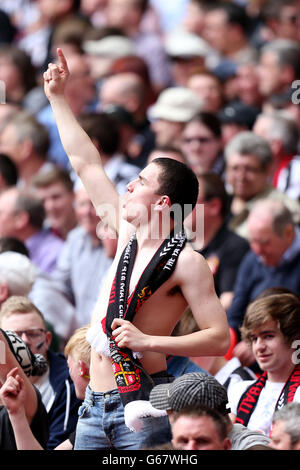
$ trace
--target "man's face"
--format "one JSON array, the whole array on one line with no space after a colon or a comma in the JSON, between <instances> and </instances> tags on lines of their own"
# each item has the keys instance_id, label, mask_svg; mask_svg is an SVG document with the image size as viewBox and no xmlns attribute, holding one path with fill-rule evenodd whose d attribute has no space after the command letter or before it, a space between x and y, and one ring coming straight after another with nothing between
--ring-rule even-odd
<instances>
[{"instance_id":1,"label":"man's face","mask_svg":"<svg viewBox=\"0 0 300 470\"><path fill-rule=\"evenodd\" d=\"M25 313L17 312L12 314L8 317L3 317L1 327L5 330L10 330L16 332L31 350L33 354L42 354L45 358L47 355L47 351L51 342L51 333L45 329L45 325L41 317L34 311L33 312Z\"/></svg>"},{"instance_id":2,"label":"man's face","mask_svg":"<svg viewBox=\"0 0 300 470\"><path fill-rule=\"evenodd\" d=\"M73 192L69 191L61 182L55 182L47 186L38 188L37 189L37 195L43 202L46 214L46 217L52 227L59 232L65 233L64 229L70 218L74 213L73 205L74 203L74 196Z\"/></svg>"},{"instance_id":3,"label":"man's face","mask_svg":"<svg viewBox=\"0 0 300 470\"><path fill-rule=\"evenodd\" d=\"M245 64L238 67L237 74L237 80L238 94L240 99L245 103L251 105L256 105L260 103L261 97L258 85L259 81L257 69L257 66L249 65Z\"/></svg>"},{"instance_id":4,"label":"man's face","mask_svg":"<svg viewBox=\"0 0 300 470\"><path fill-rule=\"evenodd\" d=\"M180 140L182 132L183 127L183 123L170 121L163 119L158 119L153 121L151 125L152 129L155 134L155 141L157 146L164 146L171 145L178 148L180 144Z\"/></svg>"},{"instance_id":5,"label":"man's face","mask_svg":"<svg viewBox=\"0 0 300 470\"><path fill-rule=\"evenodd\" d=\"M280 382L281 377L285 377L288 370L291 364L291 358L293 350L291 348L286 342L282 333L274 320L268 320L261 326L253 330L250 339L254 356L261 370L267 371L269 375L269 379L276 377L278 382Z\"/></svg>"},{"instance_id":6,"label":"man's face","mask_svg":"<svg viewBox=\"0 0 300 470\"><path fill-rule=\"evenodd\" d=\"M18 229L18 220L19 214L15 211L16 203L16 197L17 197L15 189L9 189L0 194L0 236L3 237L10 236L14 237L18 237L19 234Z\"/></svg>"},{"instance_id":7,"label":"man's face","mask_svg":"<svg viewBox=\"0 0 300 470\"><path fill-rule=\"evenodd\" d=\"M229 36L230 28L227 21L226 13L220 10L214 10L205 14L205 18L203 32L203 38L215 49L219 52L224 53L226 50L226 40L223 39Z\"/></svg>"},{"instance_id":8,"label":"man's face","mask_svg":"<svg viewBox=\"0 0 300 470\"><path fill-rule=\"evenodd\" d=\"M286 432L285 431L285 422L280 420L278 420L272 424L271 434L270 438L271 438L270 444L269 444L273 449L278 450L292 450L292 446L291 439L290 435Z\"/></svg>"},{"instance_id":9,"label":"man's face","mask_svg":"<svg viewBox=\"0 0 300 470\"><path fill-rule=\"evenodd\" d=\"M272 221L271 217L257 218L250 215L248 221L248 226L249 242L252 250L260 259L264 265L274 267L278 266L284 253L290 245L291 241L289 234L289 228L285 229L282 235L279 235L275 233L272 227Z\"/></svg>"},{"instance_id":10,"label":"man's face","mask_svg":"<svg viewBox=\"0 0 300 470\"><path fill-rule=\"evenodd\" d=\"M212 76L207 75L203 74L196 74L192 75L187 84L188 88L195 92L203 101L203 111L212 112L218 112L222 105L222 89L217 79Z\"/></svg>"},{"instance_id":11,"label":"man's face","mask_svg":"<svg viewBox=\"0 0 300 470\"><path fill-rule=\"evenodd\" d=\"M131 27L137 27L141 21L142 13L137 0L108 0L107 9L106 13L108 20L108 24L111 26L118 27L123 29L125 28L130 30Z\"/></svg>"},{"instance_id":12,"label":"man's face","mask_svg":"<svg viewBox=\"0 0 300 470\"><path fill-rule=\"evenodd\" d=\"M182 134L182 150L189 165L195 172L205 172L210 171L219 153L221 146L220 140L214 135L210 129L203 124L198 122L190 122L185 127Z\"/></svg>"},{"instance_id":13,"label":"man's face","mask_svg":"<svg viewBox=\"0 0 300 470\"><path fill-rule=\"evenodd\" d=\"M96 238L96 232L97 226L100 220L96 213L93 205L85 189L80 189L76 192L75 199L75 209L76 215L78 222L92 237Z\"/></svg>"},{"instance_id":14,"label":"man's face","mask_svg":"<svg viewBox=\"0 0 300 470\"><path fill-rule=\"evenodd\" d=\"M144 168L136 179L130 182L127 186L127 193L124 195L122 208L123 212L123 217L129 222L135 224L144 223L148 223L149 219L152 214L151 209L153 209L159 197L157 194L159 187L158 178L160 170L159 166L154 163L151 163Z\"/></svg>"},{"instance_id":15,"label":"man's face","mask_svg":"<svg viewBox=\"0 0 300 470\"><path fill-rule=\"evenodd\" d=\"M293 40L298 42L300 38L300 22L299 7L296 0L293 5L286 5L281 7L280 15L277 26L277 37Z\"/></svg>"},{"instance_id":16,"label":"man's face","mask_svg":"<svg viewBox=\"0 0 300 470\"><path fill-rule=\"evenodd\" d=\"M282 71L280 66L279 66L277 57L275 53L269 51L262 54L259 64L258 68L259 90L263 96L269 96L273 93L280 92L282 85L282 81L281 79L282 75Z\"/></svg>"},{"instance_id":17,"label":"man's face","mask_svg":"<svg viewBox=\"0 0 300 470\"><path fill-rule=\"evenodd\" d=\"M198 417L181 416L173 423L172 430L172 436L173 434L172 444L176 450L226 450L228 444L228 440L222 441L219 436L214 423L211 418L206 416Z\"/></svg>"},{"instance_id":18,"label":"man's face","mask_svg":"<svg viewBox=\"0 0 300 470\"><path fill-rule=\"evenodd\" d=\"M15 126L7 124L4 128L0 136L0 152L5 154L9 156L15 163L17 165L20 157L21 151L21 143L17 141Z\"/></svg>"},{"instance_id":19,"label":"man's face","mask_svg":"<svg viewBox=\"0 0 300 470\"><path fill-rule=\"evenodd\" d=\"M255 155L242 155L237 153L229 156L226 167L226 176L227 182L233 189L233 195L245 201L247 201L259 194L266 189L269 174L269 170L262 167L261 163Z\"/></svg>"}]
</instances>

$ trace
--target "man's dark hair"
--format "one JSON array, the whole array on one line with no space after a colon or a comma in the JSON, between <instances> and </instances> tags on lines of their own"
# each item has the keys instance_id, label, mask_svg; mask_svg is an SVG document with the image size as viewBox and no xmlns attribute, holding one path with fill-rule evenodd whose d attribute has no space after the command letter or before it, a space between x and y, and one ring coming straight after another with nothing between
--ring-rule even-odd
<instances>
[{"instance_id":1,"label":"man's dark hair","mask_svg":"<svg viewBox=\"0 0 300 470\"><path fill-rule=\"evenodd\" d=\"M213 113L208 112L204 111L201 111L191 118L186 124L187 125L192 122L200 123L202 124L210 130L216 138L221 138L222 134L222 127L220 119Z\"/></svg>"},{"instance_id":2,"label":"man's dark hair","mask_svg":"<svg viewBox=\"0 0 300 470\"><path fill-rule=\"evenodd\" d=\"M1 237L0 240L0 253L5 253L3 252L11 251L19 253L28 257L29 258L30 256L29 251L26 246L20 239L13 237Z\"/></svg>"},{"instance_id":3,"label":"man's dark hair","mask_svg":"<svg viewBox=\"0 0 300 470\"><path fill-rule=\"evenodd\" d=\"M186 165L178 161L171 158L162 158L156 158L152 163L158 165L161 170L158 179L160 185L159 187L158 194L162 195L164 194L169 196L172 205L175 204L179 205L185 217L195 206L197 201L199 186L197 178L194 172Z\"/></svg>"},{"instance_id":4,"label":"man's dark hair","mask_svg":"<svg viewBox=\"0 0 300 470\"><path fill-rule=\"evenodd\" d=\"M0 46L0 57L8 57L16 68L17 68L22 80L23 85L25 90L25 93L30 91L32 89L37 85L36 74L36 69L32 63L31 58L25 51L13 44L8 44L2 43Z\"/></svg>"},{"instance_id":5,"label":"man's dark hair","mask_svg":"<svg viewBox=\"0 0 300 470\"><path fill-rule=\"evenodd\" d=\"M226 1L221 1L219 2L212 2L212 6L207 8L209 12L209 10L222 10L226 15L228 24L233 24L238 25L243 29L244 34L248 35L251 30L251 20L244 7L235 3Z\"/></svg>"},{"instance_id":6,"label":"man's dark hair","mask_svg":"<svg viewBox=\"0 0 300 470\"><path fill-rule=\"evenodd\" d=\"M216 427L217 432L219 436L220 440L224 440L227 436L227 421L225 417L215 409L204 405L200 405L196 407L187 407L177 412L175 412L173 416L174 422L181 416L187 416L192 418L205 417L210 417L213 421Z\"/></svg>"},{"instance_id":7,"label":"man's dark hair","mask_svg":"<svg viewBox=\"0 0 300 470\"><path fill-rule=\"evenodd\" d=\"M9 156L5 154L1 153L0 154L0 173L3 179L8 187L14 186L17 184L18 178L18 170L15 164Z\"/></svg>"},{"instance_id":8,"label":"man's dark hair","mask_svg":"<svg viewBox=\"0 0 300 470\"><path fill-rule=\"evenodd\" d=\"M21 212L27 212L29 216L29 223L34 227L41 231L45 217L45 211L44 207L43 202L28 191L24 190L25 191L20 191L17 197L15 210Z\"/></svg>"},{"instance_id":9,"label":"man's dark hair","mask_svg":"<svg viewBox=\"0 0 300 470\"><path fill-rule=\"evenodd\" d=\"M33 176L31 180L31 184L36 188L44 188L58 182L62 184L69 192L73 192L74 183L70 176L68 171L57 166L52 167L49 171L42 172L37 174Z\"/></svg>"},{"instance_id":10,"label":"man's dark hair","mask_svg":"<svg viewBox=\"0 0 300 470\"><path fill-rule=\"evenodd\" d=\"M242 327L240 328L242 337L245 341L251 342L251 336L252 332L263 325L269 320L273 320L277 325L284 337L285 341L290 347L295 340L299 340L300 336L300 299L295 293L280 293L278 294L268 295L264 297L259 297L250 302L247 308Z\"/></svg>"},{"instance_id":11,"label":"man's dark hair","mask_svg":"<svg viewBox=\"0 0 300 470\"><path fill-rule=\"evenodd\" d=\"M294 73L294 79L300 79L300 47L299 42L292 40L280 38L272 41L268 42L263 46L261 50L261 54L264 54L266 52L271 52L275 54L277 58L277 62L280 67L291 67Z\"/></svg>"},{"instance_id":12,"label":"man's dark hair","mask_svg":"<svg viewBox=\"0 0 300 470\"><path fill-rule=\"evenodd\" d=\"M82 127L91 139L96 141L104 154L111 156L117 151L119 146L120 140L120 135L119 126L115 118L105 113L90 112L79 117L79 121Z\"/></svg>"}]
</instances>

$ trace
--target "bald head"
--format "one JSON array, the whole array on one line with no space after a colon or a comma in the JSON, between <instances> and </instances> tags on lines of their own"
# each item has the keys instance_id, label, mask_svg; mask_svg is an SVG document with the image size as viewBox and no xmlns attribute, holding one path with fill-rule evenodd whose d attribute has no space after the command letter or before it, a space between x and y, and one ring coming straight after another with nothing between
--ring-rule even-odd
<instances>
[{"instance_id":1,"label":"bald head","mask_svg":"<svg viewBox=\"0 0 300 470\"><path fill-rule=\"evenodd\" d=\"M268 200L266 199L256 204L249 214L248 221L249 242L252 250L261 260L266 265L275 267L280 264L283 255L293 242L295 235L294 223L290 212L280 200Z\"/></svg>"},{"instance_id":2,"label":"bald head","mask_svg":"<svg viewBox=\"0 0 300 470\"><path fill-rule=\"evenodd\" d=\"M142 79L136 73L118 73L120 74L112 75L105 80L101 89L99 98L103 107L109 104L116 104L124 107L131 112L135 112L135 107L143 102L145 98L145 87Z\"/></svg>"}]
</instances>

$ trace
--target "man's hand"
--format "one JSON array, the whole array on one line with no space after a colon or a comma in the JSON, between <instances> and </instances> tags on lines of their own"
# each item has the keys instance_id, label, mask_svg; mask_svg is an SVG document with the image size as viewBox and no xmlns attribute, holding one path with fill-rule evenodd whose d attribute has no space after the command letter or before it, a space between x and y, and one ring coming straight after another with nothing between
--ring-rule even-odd
<instances>
[{"instance_id":1,"label":"man's hand","mask_svg":"<svg viewBox=\"0 0 300 470\"><path fill-rule=\"evenodd\" d=\"M20 412L25 412L24 406L25 402L25 390L24 383L23 379L19 375L18 367L14 367L8 374L5 382L0 390L0 397L3 404L11 416Z\"/></svg>"},{"instance_id":2,"label":"man's hand","mask_svg":"<svg viewBox=\"0 0 300 470\"><path fill-rule=\"evenodd\" d=\"M49 63L47 71L43 73L44 83L44 90L46 95L49 100L54 96L64 95L64 91L69 75L69 71L66 59L61 49L59 47L57 50L58 60L58 64Z\"/></svg>"},{"instance_id":3,"label":"man's hand","mask_svg":"<svg viewBox=\"0 0 300 470\"><path fill-rule=\"evenodd\" d=\"M113 335L117 344L121 348L128 348L132 350L137 352L141 352L149 350L149 336L143 333L138 329L130 322L126 320L116 318L113 320L112 325Z\"/></svg>"}]
</instances>

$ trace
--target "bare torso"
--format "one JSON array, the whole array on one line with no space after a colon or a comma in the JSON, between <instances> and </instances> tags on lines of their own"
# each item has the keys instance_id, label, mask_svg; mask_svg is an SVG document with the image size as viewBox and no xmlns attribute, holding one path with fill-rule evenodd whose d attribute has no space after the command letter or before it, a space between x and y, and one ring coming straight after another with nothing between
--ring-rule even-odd
<instances>
[{"instance_id":1,"label":"bare torso","mask_svg":"<svg viewBox=\"0 0 300 470\"><path fill-rule=\"evenodd\" d=\"M186 302L180 290L180 276L179 269L175 268L171 276L143 305L136 314L133 323L137 328L146 334L157 336L170 336L175 326L183 312L186 306ZM116 388L115 380L113 375L111 361L109 357L99 354L92 349L91 358L91 380L90 385L93 391L98 392L104 392ZM102 292L93 315L93 323L97 321L101 329L100 321L106 313L106 307L112 281L115 273L117 261L115 260L108 275L106 284ZM141 363L149 375L166 369L166 359L164 354L145 351ZM146 250L138 253L135 263L130 282L130 292L133 291L140 277L151 257L153 250ZM191 249L187 247L183 249Z\"/></svg>"}]
</instances>

